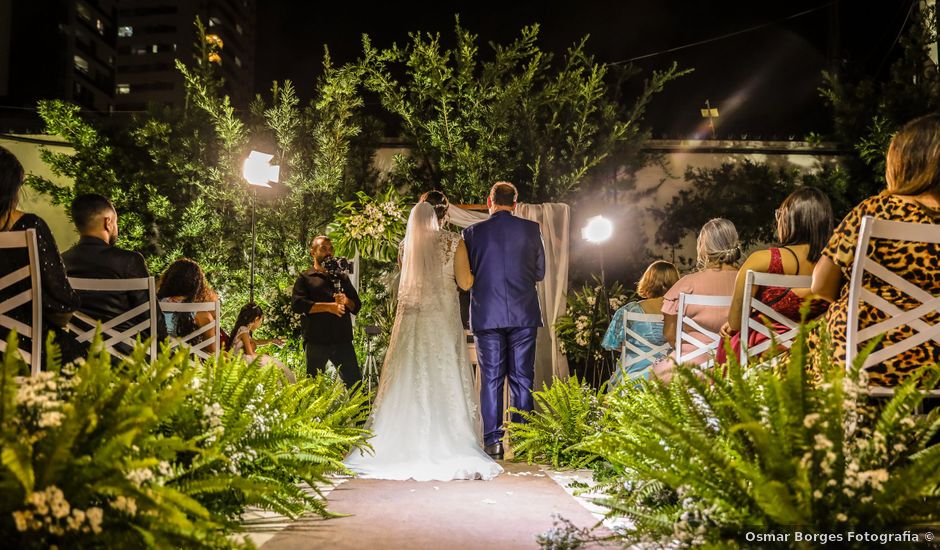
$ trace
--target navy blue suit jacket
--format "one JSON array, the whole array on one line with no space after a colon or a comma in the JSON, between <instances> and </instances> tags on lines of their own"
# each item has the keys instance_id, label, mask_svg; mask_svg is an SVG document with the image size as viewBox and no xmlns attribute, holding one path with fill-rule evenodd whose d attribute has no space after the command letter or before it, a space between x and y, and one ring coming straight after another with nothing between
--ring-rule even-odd
<instances>
[{"instance_id":1,"label":"navy blue suit jacket","mask_svg":"<svg viewBox=\"0 0 940 550\"><path fill-rule=\"evenodd\" d=\"M497 211L488 219L468 227L463 232L474 282L471 291L470 324L473 331L503 328L528 327L542 327L542 318L535 284L545 277L545 256L539 224L517 217L506 211Z\"/></svg>"}]
</instances>

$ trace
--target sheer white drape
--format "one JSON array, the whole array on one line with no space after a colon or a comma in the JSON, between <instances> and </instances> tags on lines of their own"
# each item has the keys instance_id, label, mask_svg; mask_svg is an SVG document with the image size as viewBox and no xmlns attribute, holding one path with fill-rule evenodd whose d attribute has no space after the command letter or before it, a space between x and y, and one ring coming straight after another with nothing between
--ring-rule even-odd
<instances>
[{"instance_id":1,"label":"sheer white drape","mask_svg":"<svg viewBox=\"0 0 940 550\"><path fill-rule=\"evenodd\" d=\"M552 327L557 319L566 313L566 294L568 279L570 210L568 205L559 203L535 204L517 204L516 215L540 224L546 259L546 272L544 281L537 286L542 312L544 327L539 330L536 348L536 359L534 389L541 389L543 382L550 383L553 376L566 379L570 373L566 358L560 351L558 339ZM451 205L448 211L450 223L462 228L489 218L488 213L468 210Z\"/></svg>"}]
</instances>

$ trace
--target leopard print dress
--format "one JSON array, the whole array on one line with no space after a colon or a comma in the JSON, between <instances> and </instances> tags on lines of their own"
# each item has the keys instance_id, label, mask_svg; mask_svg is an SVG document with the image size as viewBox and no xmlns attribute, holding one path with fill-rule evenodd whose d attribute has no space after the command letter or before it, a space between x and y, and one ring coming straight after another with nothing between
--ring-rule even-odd
<instances>
[{"instance_id":1,"label":"leopard print dress","mask_svg":"<svg viewBox=\"0 0 940 550\"><path fill-rule=\"evenodd\" d=\"M849 282L862 218L867 215L880 219L926 224L940 224L940 215L919 204L892 195L882 194L867 199L855 207L843 220L834 233L822 254L832 260L842 271L844 282L839 298L828 309L826 320L833 351L832 366L845 366ZM870 246L870 257L890 270L935 296L940 295L940 245L875 239ZM895 386L921 366L940 362L940 344L931 340L882 363L868 368L869 382L874 385ZM920 302L874 276L866 274L862 284L870 291L905 311L918 307ZM860 329L888 319L888 314L864 302L859 311L859 325ZM906 325L902 325L886 333L879 347L893 344L917 334L912 328ZM935 311L922 319L930 326L940 321L940 313Z\"/></svg>"}]
</instances>

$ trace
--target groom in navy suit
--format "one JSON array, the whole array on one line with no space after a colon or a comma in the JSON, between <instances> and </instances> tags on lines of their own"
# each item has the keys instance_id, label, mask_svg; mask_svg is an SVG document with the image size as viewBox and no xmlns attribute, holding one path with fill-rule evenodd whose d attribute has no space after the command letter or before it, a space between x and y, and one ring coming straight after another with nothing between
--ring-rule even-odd
<instances>
[{"instance_id":1,"label":"groom in navy suit","mask_svg":"<svg viewBox=\"0 0 940 550\"><path fill-rule=\"evenodd\" d=\"M470 323L475 339L481 374L481 403L485 452L494 458L503 459L501 411L503 407L504 379L509 376L512 405L521 411L533 410L532 387L533 383L537 328L543 326L536 284L543 279L545 271L545 257L539 224L513 216L519 192L511 183L498 182L491 188L487 203L491 215L489 219L468 227L462 231L474 284L471 289Z\"/></svg>"}]
</instances>

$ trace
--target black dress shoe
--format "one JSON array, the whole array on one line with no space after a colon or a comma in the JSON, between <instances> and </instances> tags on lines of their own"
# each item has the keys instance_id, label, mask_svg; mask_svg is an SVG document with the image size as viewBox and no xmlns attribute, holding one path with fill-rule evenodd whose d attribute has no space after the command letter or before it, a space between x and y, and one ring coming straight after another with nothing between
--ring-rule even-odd
<instances>
[{"instance_id":1,"label":"black dress shoe","mask_svg":"<svg viewBox=\"0 0 940 550\"><path fill-rule=\"evenodd\" d=\"M485 446L484 450L486 454L495 460L502 460L504 457L504 450L501 442L497 442L492 444Z\"/></svg>"}]
</instances>

